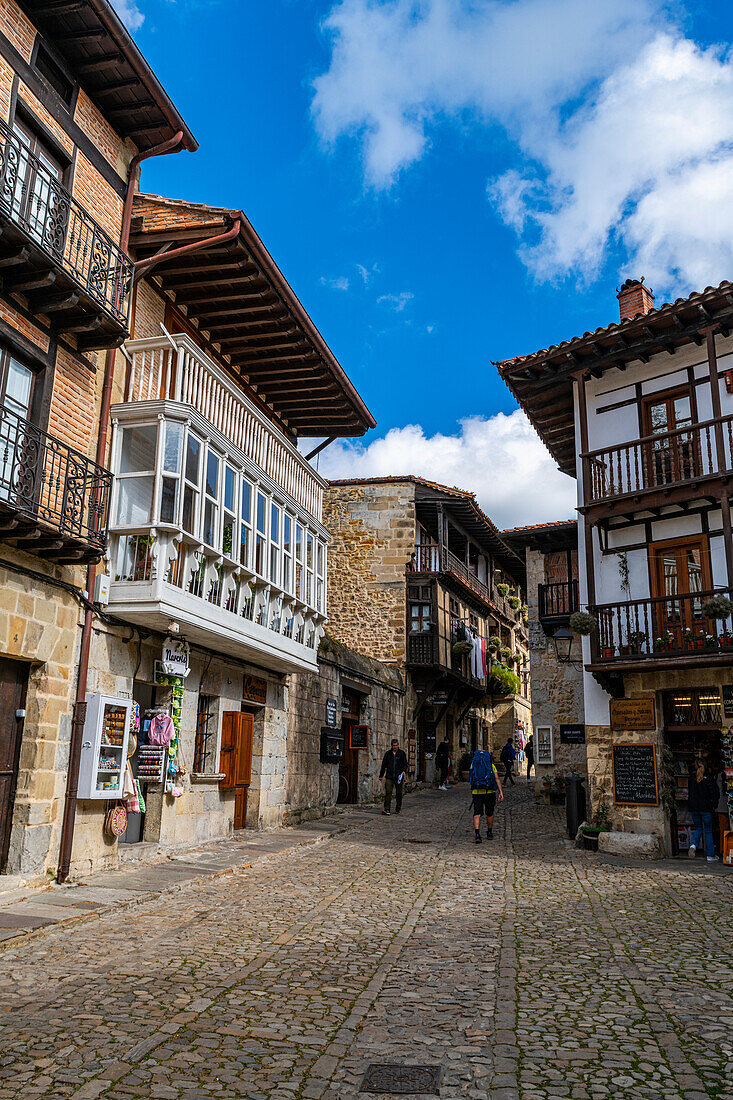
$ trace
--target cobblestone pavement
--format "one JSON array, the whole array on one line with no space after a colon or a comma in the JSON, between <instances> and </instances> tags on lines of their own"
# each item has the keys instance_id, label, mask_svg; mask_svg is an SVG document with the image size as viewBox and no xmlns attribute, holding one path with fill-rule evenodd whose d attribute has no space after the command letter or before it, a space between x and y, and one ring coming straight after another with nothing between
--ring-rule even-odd
<instances>
[{"instance_id":1,"label":"cobblestone pavement","mask_svg":"<svg viewBox=\"0 0 733 1100\"><path fill-rule=\"evenodd\" d=\"M42 1097L117 1100L139 1098L284 1100L354 1098L370 1062L421 1063L443 1067L440 1096L530 1100L595 1097L733 1098L733 964L731 952L731 878L690 868L622 867L573 850L563 836L560 812L531 802L525 788L516 788L498 814L494 840L474 846L465 785L449 793L427 791L407 799L403 816L384 818L372 809L355 808L343 834L221 878L198 879L175 892L79 925L53 928L0 953L0 1100Z\"/></svg>"}]
</instances>

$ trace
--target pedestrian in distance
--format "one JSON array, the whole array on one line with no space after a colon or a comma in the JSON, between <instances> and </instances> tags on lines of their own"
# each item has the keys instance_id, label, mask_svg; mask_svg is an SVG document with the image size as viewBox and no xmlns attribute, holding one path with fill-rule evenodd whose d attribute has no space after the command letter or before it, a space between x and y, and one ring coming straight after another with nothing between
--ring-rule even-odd
<instances>
[{"instance_id":1,"label":"pedestrian in distance","mask_svg":"<svg viewBox=\"0 0 733 1100\"><path fill-rule=\"evenodd\" d=\"M690 773L688 787L688 807L694 823L694 830L692 842L688 851L688 857L694 859L703 842L703 832L705 840L705 851L708 862L715 862L718 858L715 854L712 823L713 823L713 812L718 804L719 794L717 782L703 762L699 760L694 771Z\"/></svg>"},{"instance_id":2,"label":"pedestrian in distance","mask_svg":"<svg viewBox=\"0 0 733 1100\"><path fill-rule=\"evenodd\" d=\"M534 766L534 744L533 735L530 736L525 747L525 753L527 761L527 782L530 783L530 772ZM535 771L535 779L536 777L536 769Z\"/></svg>"},{"instance_id":3,"label":"pedestrian in distance","mask_svg":"<svg viewBox=\"0 0 733 1100\"><path fill-rule=\"evenodd\" d=\"M475 844L482 843L480 828L482 815L486 815L487 827L487 839L492 839L494 815L497 800L502 803L504 797L500 780L490 752L486 750L475 750L469 774L469 780L472 796L472 805L474 818Z\"/></svg>"},{"instance_id":4,"label":"pedestrian in distance","mask_svg":"<svg viewBox=\"0 0 733 1100\"><path fill-rule=\"evenodd\" d=\"M509 737L506 742L501 751L500 760L503 765L505 770L504 779L504 783L510 783L515 786L512 771L514 762L516 758L516 751L511 737Z\"/></svg>"},{"instance_id":5,"label":"pedestrian in distance","mask_svg":"<svg viewBox=\"0 0 733 1100\"><path fill-rule=\"evenodd\" d=\"M438 747L436 754L436 767L438 774L440 790L449 790L449 784L448 780L450 771L450 744L449 739L446 735Z\"/></svg>"},{"instance_id":6,"label":"pedestrian in distance","mask_svg":"<svg viewBox=\"0 0 733 1100\"><path fill-rule=\"evenodd\" d=\"M384 803L382 813L389 816L391 809L392 794L395 793L395 811L397 815L401 813L407 769L407 758L405 752L399 748L399 741L395 737L391 743L391 747L383 757L379 778L384 780Z\"/></svg>"}]
</instances>

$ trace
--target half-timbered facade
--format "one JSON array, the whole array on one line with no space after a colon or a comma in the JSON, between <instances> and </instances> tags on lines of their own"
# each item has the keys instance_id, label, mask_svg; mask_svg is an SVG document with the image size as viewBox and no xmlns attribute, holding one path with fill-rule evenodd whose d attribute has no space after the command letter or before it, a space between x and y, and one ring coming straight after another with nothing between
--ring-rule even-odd
<instances>
[{"instance_id":1,"label":"half-timbered facade","mask_svg":"<svg viewBox=\"0 0 733 1100\"><path fill-rule=\"evenodd\" d=\"M499 364L500 371L563 470L578 478L580 601L598 623L583 645L589 765L595 799L607 798L618 828L659 835L666 850L675 850L686 820L685 782L692 763L701 759L720 769L723 759L724 694L733 680L733 628L729 600L733 592L733 545L729 496L733 465L733 298L728 282L657 308L643 281L628 280L619 290L621 321L548 349ZM647 795L634 802L614 784L613 761L624 754L614 746L652 744L657 777L656 800ZM650 701L653 718L642 705L634 719L612 699ZM667 811L661 805L667 788Z\"/></svg>"}]
</instances>

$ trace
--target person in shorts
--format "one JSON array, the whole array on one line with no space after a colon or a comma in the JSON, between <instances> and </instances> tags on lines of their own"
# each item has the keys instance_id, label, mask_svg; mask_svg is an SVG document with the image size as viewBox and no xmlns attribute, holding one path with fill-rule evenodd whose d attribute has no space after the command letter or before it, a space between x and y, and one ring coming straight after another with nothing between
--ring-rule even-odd
<instances>
[{"instance_id":1,"label":"person in shorts","mask_svg":"<svg viewBox=\"0 0 733 1100\"><path fill-rule=\"evenodd\" d=\"M474 754L469 776L473 802L474 827L476 844L482 843L480 831L481 817L485 814L487 821L487 839L491 839L493 835L493 822L496 803L503 801L503 792L497 771L490 753L485 750L477 750Z\"/></svg>"}]
</instances>

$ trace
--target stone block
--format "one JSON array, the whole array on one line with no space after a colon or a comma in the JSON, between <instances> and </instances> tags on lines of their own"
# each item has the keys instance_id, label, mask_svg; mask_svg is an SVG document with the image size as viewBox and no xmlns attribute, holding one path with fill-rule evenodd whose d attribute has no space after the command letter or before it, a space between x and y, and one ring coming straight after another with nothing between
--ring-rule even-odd
<instances>
[{"instance_id":1,"label":"stone block","mask_svg":"<svg viewBox=\"0 0 733 1100\"><path fill-rule=\"evenodd\" d=\"M604 853L632 858L652 859L661 858L663 854L663 847L661 838L655 834L645 833L630 833L614 831L600 833L598 849Z\"/></svg>"}]
</instances>

